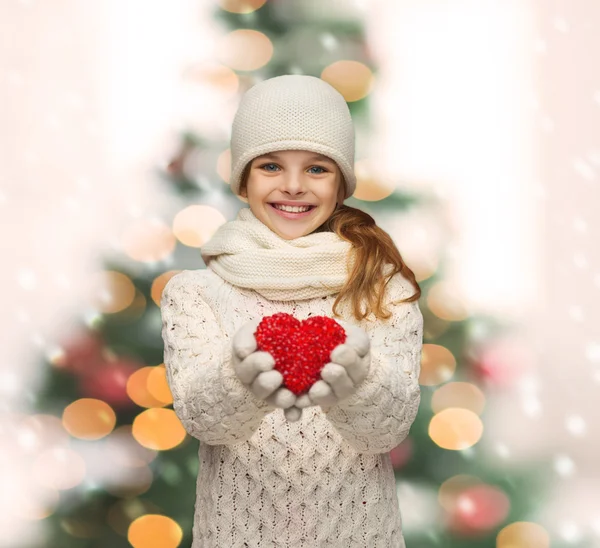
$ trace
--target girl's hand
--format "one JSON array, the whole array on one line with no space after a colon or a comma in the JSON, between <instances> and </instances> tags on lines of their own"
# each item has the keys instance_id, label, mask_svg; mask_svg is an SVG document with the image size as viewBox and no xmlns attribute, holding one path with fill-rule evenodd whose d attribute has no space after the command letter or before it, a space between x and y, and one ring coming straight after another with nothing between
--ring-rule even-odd
<instances>
[{"instance_id":1,"label":"girl's hand","mask_svg":"<svg viewBox=\"0 0 600 548\"><path fill-rule=\"evenodd\" d=\"M257 351L257 344L254 334L261 320L260 318L248 322L241 326L232 339L232 361L235 372L240 381L258 398L275 407L286 409L292 408L296 401L296 395L288 389L281 386L283 382L283 377L281 373L274 369L275 361L272 355L265 351Z\"/></svg>"},{"instance_id":2,"label":"girl's hand","mask_svg":"<svg viewBox=\"0 0 600 548\"><path fill-rule=\"evenodd\" d=\"M360 327L338 320L346 332L347 340L333 349L330 355L330 362L321 370L321 379L310 388L307 395L307 400L296 402L296 406L303 406L308 401L313 405L318 405L329 407L354 394L369 372L371 359L370 352L370 340L368 334Z\"/></svg>"}]
</instances>

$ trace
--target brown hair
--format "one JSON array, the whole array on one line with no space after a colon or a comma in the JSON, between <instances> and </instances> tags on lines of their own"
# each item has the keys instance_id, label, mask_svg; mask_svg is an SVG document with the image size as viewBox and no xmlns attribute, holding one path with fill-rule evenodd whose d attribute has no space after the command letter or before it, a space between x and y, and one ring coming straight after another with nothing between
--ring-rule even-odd
<instances>
[{"instance_id":1,"label":"brown hair","mask_svg":"<svg viewBox=\"0 0 600 548\"><path fill-rule=\"evenodd\" d=\"M421 290L413 272L404 262L397 247L387 232L377 226L374 218L362 210L343 204L338 204L331 216L315 232L329 231L337 233L339 237L351 243L354 260L354 266L345 284L340 290L332 307L333 314L338 317L337 308L341 300L345 298L351 302L353 315L359 321L373 313L377 319L390 319L391 313L382 306L385 289L393 276L398 273L407 278L417 291L409 297L398 301L398 303L417 301L421 295ZM248 162L243 171L240 184L240 191L246 188L252 162ZM392 264L393 268L386 276L385 271L388 264ZM366 301L366 310L361 310L361 301ZM340 171L341 183L346 184Z\"/></svg>"}]
</instances>

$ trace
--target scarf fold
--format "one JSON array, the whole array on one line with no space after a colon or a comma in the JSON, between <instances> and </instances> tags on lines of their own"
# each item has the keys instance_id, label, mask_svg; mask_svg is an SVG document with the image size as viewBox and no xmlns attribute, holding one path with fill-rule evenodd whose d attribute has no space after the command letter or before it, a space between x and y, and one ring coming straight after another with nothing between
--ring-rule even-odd
<instances>
[{"instance_id":1,"label":"scarf fold","mask_svg":"<svg viewBox=\"0 0 600 548\"><path fill-rule=\"evenodd\" d=\"M350 271L351 249L353 245L331 232L318 232L290 240L280 237L257 218L249 208L241 208L235 219L220 226L211 238L201 248L201 255L206 265L226 281L239 287L253 289L269 300L289 301L322 297L338 293L346 282Z\"/></svg>"}]
</instances>

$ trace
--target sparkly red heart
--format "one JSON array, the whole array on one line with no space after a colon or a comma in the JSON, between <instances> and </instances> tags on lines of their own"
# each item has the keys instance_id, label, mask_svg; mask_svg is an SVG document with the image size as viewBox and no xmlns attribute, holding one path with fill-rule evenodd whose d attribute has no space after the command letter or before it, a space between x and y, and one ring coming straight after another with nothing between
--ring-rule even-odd
<instances>
[{"instance_id":1,"label":"sparkly red heart","mask_svg":"<svg viewBox=\"0 0 600 548\"><path fill-rule=\"evenodd\" d=\"M277 313L273 315L264 317L258 326L255 336L259 350L269 352L275 360L274 368L282 373L284 386L297 395L307 391L320 377L320 373L323 368L330 360L330 353L337 346L345 342L346 336L344 328L333 319L326 316L319 316L311 317L301 321L287 313Z\"/></svg>"}]
</instances>

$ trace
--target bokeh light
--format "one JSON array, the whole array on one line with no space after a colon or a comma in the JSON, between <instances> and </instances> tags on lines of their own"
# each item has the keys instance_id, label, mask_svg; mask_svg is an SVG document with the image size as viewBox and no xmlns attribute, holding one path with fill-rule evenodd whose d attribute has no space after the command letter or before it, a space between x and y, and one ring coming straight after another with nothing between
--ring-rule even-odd
<instances>
[{"instance_id":1,"label":"bokeh light","mask_svg":"<svg viewBox=\"0 0 600 548\"><path fill-rule=\"evenodd\" d=\"M432 285L427 294L427 305L432 313L441 319L448 321L461 321L465 320L470 316L466 306L466 299L461 297L458 287L450 282L445 281L441 281Z\"/></svg>"},{"instance_id":2,"label":"bokeh light","mask_svg":"<svg viewBox=\"0 0 600 548\"><path fill-rule=\"evenodd\" d=\"M267 0L219 0L219 4L220 8L224 10L232 13L243 14L249 14L263 6Z\"/></svg>"},{"instance_id":3,"label":"bokeh light","mask_svg":"<svg viewBox=\"0 0 600 548\"><path fill-rule=\"evenodd\" d=\"M153 368L148 377L147 384L148 390L150 394L164 405L168 405L173 403L173 397L167 380L166 367L162 364Z\"/></svg>"},{"instance_id":4,"label":"bokeh light","mask_svg":"<svg viewBox=\"0 0 600 548\"><path fill-rule=\"evenodd\" d=\"M463 450L469 448L479 441L483 433L483 424L480 418L470 410L457 408L448 408L438 413L432 417L429 426L429 434L434 443L445 449L452 450Z\"/></svg>"},{"instance_id":5,"label":"bokeh light","mask_svg":"<svg viewBox=\"0 0 600 548\"><path fill-rule=\"evenodd\" d=\"M183 532L180 526L172 519L164 515L148 514L135 519L131 524L128 531L128 540L134 548L175 548L179 546L183 537Z\"/></svg>"},{"instance_id":6,"label":"bokeh light","mask_svg":"<svg viewBox=\"0 0 600 548\"><path fill-rule=\"evenodd\" d=\"M444 346L433 344L423 344L421 360L421 369L419 379L419 384L425 386L434 386L447 381L453 376L456 369L456 360L453 354Z\"/></svg>"},{"instance_id":7,"label":"bokeh light","mask_svg":"<svg viewBox=\"0 0 600 548\"><path fill-rule=\"evenodd\" d=\"M535 523L529 522L515 522L503 528L498 534L496 541L496 548L550 548L550 539L549 535L543 527Z\"/></svg>"},{"instance_id":8,"label":"bokeh light","mask_svg":"<svg viewBox=\"0 0 600 548\"><path fill-rule=\"evenodd\" d=\"M225 35L218 40L216 51L217 59L225 65L239 71L251 71L259 69L269 62L273 54L274 49L270 39L263 33L255 30L247 29L237 29Z\"/></svg>"},{"instance_id":9,"label":"bokeh light","mask_svg":"<svg viewBox=\"0 0 600 548\"><path fill-rule=\"evenodd\" d=\"M45 449L33 462L32 471L34 477L39 484L52 489L65 490L70 489L80 484L84 479L86 472L86 465L80 454L69 448L57 448Z\"/></svg>"},{"instance_id":10,"label":"bokeh light","mask_svg":"<svg viewBox=\"0 0 600 548\"><path fill-rule=\"evenodd\" d=\"M321 74L321 78L337 89L344 97L347 102L353 102L364 98L371 92L374 86L374 77L371 69L362 63L351 60L340 60L331 64L324 69Z\"/></svg>"},{"instance_id":11,"label":"bokeh light","mask_svg":"<svg viewBox=\"0 0 600 548\"><path fill-rule=\"evenodd\" d=\"M181 272L181 270L172 270L161 274L154 279L151 286L150 293L152 299L156 305L160 307L161 303L162 293L166 285L171 278L175 275Z\"/></svg>"},{"instance_id":12,"label":"bokeh light","mask_svg":"<svg viewBox=\"0 0 600 548\"><path fill-rule=\"evenodd\" d=\"M451 407L468 409L480 416L483 411L486 399L484 394L478 387L471 383L465 382L449 382L435 391L432 397L431 402L432 410L436 413Z\"/></svg>"},{"instance_id":13,"label":"bokeh light","mask_svg":"<svg viewBox=\"0 0 600 548\"><path fill-rule=\"evenodd\" d=\"M180 211L175 217L173 223L173 231L180 242L190 247L200 248L211 238L219 227L227 221L223 214L214 207L203 205L191 205Z\"/></svg>"},{"instance_id":14,"label":"bokeh light","mask_svg":"<svg viewBox=\"0 0 600 548\"><path fill-rule=\"evenodd\" d=\"M357 180L356 190L353 195L354 198L365 201L376 201L385 199L395 191L395 184L391 181L387 179L382 175L376 173L370 161L366 159L355 161L355 173Z\"/></svg>"},{"instance_id":15,"label":"bokeh light","mask_svg":"<svg viewBox=\"0 0 600 548\"><path fill-rule=\"evenodd\" d=\"M127 227L122 235L122 241L123 251L132 259L142 262L154 262L163 260L169 256L173 251L177 242L169 226L157 219L140 219L134 221Z\"/></svg>"},{"instance_id":16,"label":"bokeh light","mask_svg":"<svg viewBox=\"0 0 600 548\"><path fill-rule=\"evenodd\" d=\"M157 399L150 393L148 383L150 374L156 368L153 366L146 366L135 371L127 380L127 392L132 401L141 407L151 408L152 407L162 407L168 403Z\"/></svg>"},{"instance_id":17,"label":"bokeh light","mask_svg":"<svg viewBox=\"0 0 600 548\"><path fill-rule=\"evenodd\" d=\"M106 314L119 312L130 306L134 300L136 293L135 287L131 279L126 275L116 271L106 270L95 275L92 279L91 295L92 305L99 311Z\"/></svg>"},{"instance_id":18,"label":"bokeh light","mask_svg":"<svg viewBox=\"0 0 600 548\"><path fill-rule=\"evenodd\" d=\"M151 408L141 413L134 419L132 432L134 437L141 445L150 449L163 451L171 449L183 442L186 436L186 431L174 411L170 409L158 408Z\"/></svg>"},{"instance_id":19,"label":"bokeh light","mask_svg":"<svg viewBox=\"0 0 600 548\"><path fill-rule=\"evenodd\" d=\"M88 440L94 440L102 438L108 435L113 429L116 423L116 415L114 411L106 402L93 398L80 398L67 406L63 411L62 420L64 427L73 437Z\"/></svg>"}]
</instances>

